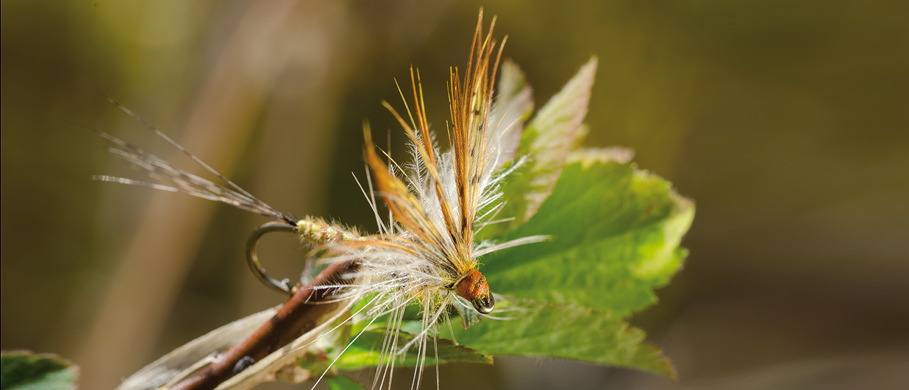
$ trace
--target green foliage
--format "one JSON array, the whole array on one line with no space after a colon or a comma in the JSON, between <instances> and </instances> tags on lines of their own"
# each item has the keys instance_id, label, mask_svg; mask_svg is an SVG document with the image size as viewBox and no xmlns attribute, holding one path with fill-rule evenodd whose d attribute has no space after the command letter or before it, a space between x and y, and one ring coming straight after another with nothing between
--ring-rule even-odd
<instances>
[{"instance_id":1,"label":"green foliage","mask_svg":"<svg viewBox=\"0 0 909 390\"><path fill-rule=\"evenodd\" d=\"M627 317L658 301L653 290L666 284L680 268L688 251L678 246L694 218L694 203L677 195L668 182L629 163L631 152L619 149L576 149L586 132L583 122L596 67L594 58L545 105L523 131L517 156L529 156L504 167L515 170L502 187L505 204L499 215L516 218L484 227L478 236L497 243L541 234L549 239L544 242L513 247L491 253L481 259L481 268L493 291L508 299L498 304L495 316L503 318L477 321L467 317L464 322L473 326L441 330L438 363L457 361L489 362L489 355L554 357L633 368L672 377L676 374L670 361L656 348L644 342L644 332L629 325ZM529 100L529 88L517 67L509 63L503 66L499 104L515 108L514 121L526 118L533 105ZM384 331L373 329L363 334L340 359L338 368L351 369L378 365ZM397 359L395 366L413 366L417 360L413 351ZM413 334L402 333L398 346L413 338ZM427 354L427 365L437 363L431 352ZM413 325L418 322L405 322L404 330ZM446 339L456 340L464 348Z\"/></svg>"},{"instance_id":2,"label":"green foliage","mask_svg":"<svg viewBox=\"0 0 909 390\"><path fill-rule=\"evenodd\" d=\"M330 390L362 390L366 388L355 381L344 376L333 376L325 379L325 382Z\"/></svg>"},{"instance_id":3,"label":"green foliage","mask_svg":"<svg viewBox=\"0 0 909 390\"><path fill-rule=\"evenodd\" d=\"M482 321L467 329L459 329L449 336L470 347L494 355L547 356L634 368L674 377L674 367L656 348L644 343L644 332L629 325L624 319L657 301L653 289L664 286L679 269L687 253L679 244L693 220L694 204L674 193L669 182L629 164L630 153L613 150L575 149L585 133L583 122L597 61L593 58L533 119L523 133L518 155L531 156L503 186L506 205L501 215L516 216L516 220L485 229L483 238L498 242L536 235L549 236L547 242L513 247L483 257L481 269L495 292L511 298L512 311L499 314L509 318L497 321Z\"/></svg>"},{"instance_id":4,"label":"green foliage","mask_svg":"<svg viewBox=\"0 0 909 390\"><path fill-rule=\"evenodd\" d=\"M594 57L544 106L523 130L517 152L517 156L525 156L529 159L524 161L515 160L512 164L521 163L503 184L504 205L499 215L513 217L513 220L488 226L481 232L480 237L485 238L497 235L523 223L531 216L546 198L559 178L561 171L567 160L570 151L576 147L586 132L582 122L586 114L597 63ZM510 64L502 69L502 84L514 90L519 86L529 91L517 66ZM532 109L530 102L518 106L522 116L526 116L523 111ZM500 101L496 104L505 106L512 105L511 100ZM503 96L521 96L516 93Z\"/></svg>"},{"instance_id":5,"label":"green foliage","mask_svg":"<svg viewBox=\"0 0 909 390\"><path fill-rule=\"evenodd\" d=\"M502 355L562 358L634 368L672 377L676 375L671 364L658 349L643 342L645 334L610 313L570 304L558 304L535 301L523 300L514 302L521 309L503 314L508 319L498 320L484 320L467 329L459 328L454 329L454 338L461 343L494 355ZM452 336L443 332L443 337Z\"/></svg>"},{"instance_id":6,"label":"green foliage","mask_svg":"<svg viewBox=\"0 0 909 390\"><path fill-rule=\"evenodd\" d=\"M495 291L512 296L558 303L571 303L611 312L622 318L655 302L652 289L664 285L681 265L686 250L677 247L693 217L693 204L674 194L666 181L626 164L588 157L568 164L563 170L562 177L552 193L528 222L501 237L501 242L513 238L544 234L551 236L548 242L511 248L491 254L484 259L483 271Z\"/></svg>"},{"instance_id":7,"label":"green foliage","mask_svg":"<svg viewBox=\"0 0 909 390\"><path fill-rule=\"evenodd\" d=\"M478 350L495 355L550 356L635 368L674 377L672 365L656 348L643 343L644 333L623 320L633 313L656 302L653 290L665 284L680 267L687 251L677 246L693 219L694 208L692 203L674 194L666 181L626 164L608 160L604 154L587 153L564 167L561 178L551 194L528 222L501 237L502 241L512 238L549 233L550 241L511 248L486 256L482 269L493 290L517 299L512 303L518 310L503 314L511 318L500 321L484 321L466 330L455 332L456 340Z\"/></svg>"},{"instance_id":8,"label":"green foliage","mask_svg":"<svg viewBox=\"0 0 909 390\"><path fill-rule=\"evenodd\" d=\"M362 333L341 356L335 364L335 368L345 370L352 370L364 367L374 367L384 362L380 354L386 332L378 330L369 330ZM426 352L425 361L426 365L457 362L480 363L488 364L492 362L491 356L463 346L456 344L450 340L438 339L435 346L429 346L435 349ZM422 360L416 348L412 348L404 354L395 356L395 366L402 366L413 367ZM399 345L403 345L412 340L415 335L401 331L398 335Z\"/></svg>"},{"instance_id":9,"label":"green foliage","mask_svg":"<svg viewBox=\"0 0 909 390\"><path fill-rule=\"evenodd\" d=\"M40 389L53 390L76 389L75 382L77 374L77 368L70 363L49 355L35 355L29 352L3 352L0 356L0 390L36 390Z\"/></svg>"}]
</instances>

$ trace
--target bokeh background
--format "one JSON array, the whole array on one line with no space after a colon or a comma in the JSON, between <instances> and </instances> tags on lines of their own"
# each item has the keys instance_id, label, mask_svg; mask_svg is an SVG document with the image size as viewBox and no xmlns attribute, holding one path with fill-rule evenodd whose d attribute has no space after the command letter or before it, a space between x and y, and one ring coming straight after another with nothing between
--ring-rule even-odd
<instances>
[{"instance_id":1,"label":"bokeh background","mask_svg":"<svg viewBox=\"0 0 909 390\"><path fill-rule=\"evenodd\" d=\"M692 251L684 270L659 294L662 302L633 319L678 364L679 382L638 372L549 359L498 358L495 366L447 366L442 369L443 389L681 389L892 388L909 383L909 31L905 1L796 2L767 0L529 2L511 1L88 1L8 0L2 4L2 348L57 352L82 365L82 389L107 389L154 358L217 326L282 301L250 276L242 259L245 237L263 219L212 202L89 180L92 174L136 175L105 152L102 141L85 128L107 131L192 167L185 159L108 103L100 92L117 98L265 201L287 212L331 217L369 229L374 225L350 173L363 173L361 125L367 118L378 131L395 127L379 100L397 100L393 78L405 79L410 63L422 70L433 122L440 126L446 118L444 87L448 66L463 64L479 6L498 18L497 33L510 35L505 54L523 67L541 105L593 54L601 60L590 109L588 146L625 146L634 149L639 166L666 177L699 205L694 225L683 244ZM292 276L299 272L302 254L291 239L268 238L263 256L274 274Z\"/></svg>"}]
</instances>

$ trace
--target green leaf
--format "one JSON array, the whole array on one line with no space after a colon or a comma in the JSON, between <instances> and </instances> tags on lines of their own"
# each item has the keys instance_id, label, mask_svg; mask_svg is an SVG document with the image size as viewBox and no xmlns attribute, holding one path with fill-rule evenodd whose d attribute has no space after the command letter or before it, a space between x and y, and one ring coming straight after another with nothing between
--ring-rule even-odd
<instances>
[{"instance_id":1,"label":"green leaf","mask_svg":"<svg viewBox=\"0 0 909 390\"><path fill-rule=\"evenodd\" d=\"M325 382L330 390L365 390L365 387L353 380L344 376L333 376L325 379Z\"/></svg>"},{"instance_id":2,"label":"green leaf","mask_svg":"<svg viewBox=\"0 0 909 390\"><path fill-rule=\"evenodd\" d=\"M510 60L507 60L502 63L500 77L497 84L496 91L497 95L494 104L494 111L503 115L514 115L518 119L523 120L528 118L532 113L533 108L532 91L526 80L525 76L518 66ZM509 120L491 120L491 123L508 125L513 122Z\"/></svg>"},{"instance_id":3,"label":"green leaf","mask_svg":"<svg viewBox=\"0 0 909 390\"><path fill-rule=\"evenodd\" d=\"M370 330L361 334L341 356L334 365L335 368L343 370L354 370L369 367L374 367L386 362L387 357L381 356L381 350L387 333L383 330ZM450 340L438 339L435 346L428 345L424 363L428 366L455 362L482 363L488 364L492 362L491 356L466 347L457 345ZM421 360L418 354L418 348L412 347L403 355L395 356L395 367L413 367ZM401 331L398 336L398 346L401 347L414 338L413 334ZM429 342L433 342L430 337Z\"/></svg>"},{"instance_id":4,"label":"green leaf","mask_svg":"<svg viewBox=\"0 0 909 390\"><path fill-rule=\"evenodd\" d=\"M578 145L586 132L586 128L582 125L587 109L597 64L596 58L592 58L546 105L542 107L521 134L520 144L517 150L517 156L531 156L518 167L503 185L505 205L498 215L514 217L512 221L487 226L480 234L480 238L495 236L519 225L531 217L550 192L557 181L570 151Z\"/></svg>"},{"instance_id":5,"label":"green leaf","mask_svg":"<svg viewBox=\"0 0 909 390\"><path fill-rule=\"evenodd\" d=\"M77 374L77 368L70 363L50 355L36 355L29 352L3 352L0 356L0 390L14 389L19 390L31 390L46 389L53 390L76 389L75 381Z\"/></svg>"},{"instance_id":6,"label":"green leaf","mask_svg":"<svg viewBox=\"0 0 909 390\"><path fill-rule=\"evenodd\" d=\"M676 194L667 181L627 163L630 156L627 151L583 149L572 153L551 193L527 222L494 239L500 242L535 235L547 235L551 238L545 242L514 247L495 252L483 258L482 270L494 292L512 297L513 310L496 312L501 316L509 316L509 320L481 322L468 329L457 329L452 336L460 343L492 355L549 356L638 369L674 377L674 368L657 348L644 343L645 333L624 321L630 314L656 302L654 289L666 284L682 265L686 251L678 245L691 224L694 213L694 204Z\"/></svg>"},{"instance_id":7,"label":"green leaf","mask_svg":"<svg viewBox=\"0 0 909 390\"><path fill-rule=\"evenodd\" d=\"M694 204L674 193L669 182L627 163L630 153L619 149L583 149L572 153L554 189L533 217L523 225L495 239L500 242L535 235L550 235L550 241L509 248L483 257L482 270L494 291L512 298L510 302L501 302L496 315L511 318L507 320L485 320L467 329L457 328L452 335L446 330L441 334L475 350L476 354L556 357L637 369L674 377L672 364L658 349L644 342L645 333L624 321L630 314L656 302L655 289L665 284L680 268L687 251L678 246L693 220ZM370 351L381 346L381 332L363 339L356 350L353 368L378 364L378 354ZM414 365L415 354L394 365Z\"/></svg>"},{"instance_id":8,"label":"green leaf","mask_svg":"<svg viewBox=\"0 0 909 390\"><path fill-rule=\"evenodd\" d=\"M652 289L663 286L680 267L687 252L678 245L693 219L694 207L691 202L675 194L667 181L627 164L611 161L603 154L586 151L573 155L552 193L528 222L496 239L500 242L533 235L550 235L550 241L515 247L493 253L483 258L482 270L494 292L521 298L550 302L576 304L611 313L622 318L657 301Z\"/></svg>"},{"instance_id":9,"label":"green leaf","mask_svg":"<svg viewBox=\"0 0 909 390\"><path fill-rule=\"evenodd\" d=\"M677 195L668 182L629 163L632 153L622 148L574 150L586 131L583 123L597 62L593 58L537 115L522 134L517 154L528 156L502 186L505 205L498 215L517 217L509 222L487 225L479 234L480 239L504 242L531 236L549 236L548 241L503 249L483 257L481 269L494 292L504 295L495 314L509 319L481 321L467 329L441 327L441 336L470 347L466 349L446 340L439 340L439 362L428 352L426 365L455 361L489 362L488 354L562 358L638 369L672 377L676 374L670 361L656 348L644 342L645 332L630 326L626 317L656 302L655 289L665 285L680 268L687 252L679 246L693 219L694 203ZM338 368L351 369L379 365L384 330L371 330L359 338L339 362ZM502 85L507 87L500 100L530 103L519 96L525 90L524 81L517 68L504 67ZM415 347L397 359L394 366L413 366L418 360ZM402 333L399 346L412 339L414 335Z\"/></svg>"},{"instance_id":10,"label":"green leaf","mask_svg":"<svg viewBox=\"0 0 909 390\"><path fill-rule=\"evenodd\" d=\"M664 357L658 349L644 342L644 332L630 326L615 315L574 305L544 303L529 301L520 301L515 303L525 309L501 313L510 319L500 320L486 320L468 329L455 329L452 336L461 343L494 355L503 355L563 358L638 369L675 378L675 371L670 361Z\"/></svg>"},{"instance_id":11,"label":"green leaf","mask_svg":"<svg viewBox=\"0 0 909 390\"><path fill-rule=\"evenodd\" d=\"M521 137L524 122L529 118L533 111L532 91L523 73L517 65L511 61L506 60L502 63L498 82L496 86L496 96L493 106L492 114L489 120L494 130L491 136L496 138L500 144L501 155L497 156L500 165L512 160L515 156Z\"/></svg>"}]
</instances>

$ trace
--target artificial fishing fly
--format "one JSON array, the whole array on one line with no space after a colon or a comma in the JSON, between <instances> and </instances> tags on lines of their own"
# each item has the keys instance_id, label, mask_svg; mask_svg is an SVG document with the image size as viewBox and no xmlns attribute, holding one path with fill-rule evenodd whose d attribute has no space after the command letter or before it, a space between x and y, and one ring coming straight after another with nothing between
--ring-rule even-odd
<instances>
[{"instance_id":1,"label":"artificial fishing fly","mask_svg":"<svg viewBox=\"0 0 909 390\"><path fill-rule=\"evenodd\" d=\"M448 321L453 307L464 318L489 315L497 304L491 287L480 270L479 256L504 248L545 240L543 236L526 237L503 243L477 242L477 230L492 221L503 205L500 185L514 169L501 169L506 162L513 161L512 168L521 164L513 155L521 128L518 120L508 121L507 109L494 106L495 84L503 48L493 39L494 17L485 35L481 11L477 24L466 69L451 68L449 84L450 120L446 127L452 150L443 153L436 147L427 116L419 72L412 68L410 72L410 100L398 86L405 108L402 114L387 102L382 102L406 133L414 161L405 169L375 148L368 124L364 129L366 163L370 179L364 193L379 225L377 234L367 234L314 217L295 218L264 203L223 176L123 105L111 100L118 107L195 161L225 184L221 185L178 168L158 157L117 138L101 133L111 144L109 151L149 174L151 182L108 176L96 176L98 180L145 186L161 190L183 193L224 203L265 216L273 221L260 226L250 238L247 247L247 260L255 275L270 287L292 294L302 287L267 276L256 255L256 245L261 236L272 231L294 232L304 243L319 248L320 260L327 264L344 264L343 273L333 282L311 287L331 291L331 302L356 302L368 297L366 304L356 312L371 321L387 315L388 327L375 387L389 386L396 357L414 348L422 359L416 368L413 386L418 387L430 340L434 343L439 324ZM420 306L420 330L405 342L400 329L405 308L414 304ZM392 217L385 219L380 215L376 194L381 199Z\"/></svg>"}]
</instances>

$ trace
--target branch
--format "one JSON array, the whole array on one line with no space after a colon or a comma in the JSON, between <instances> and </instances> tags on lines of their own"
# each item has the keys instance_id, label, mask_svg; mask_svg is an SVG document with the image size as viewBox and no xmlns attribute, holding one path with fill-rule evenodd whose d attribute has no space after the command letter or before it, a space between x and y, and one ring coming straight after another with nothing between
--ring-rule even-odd
<instances>
[{"instance_id":1,"label":"branch","mask_svg":"<svg viewBox=\"0 0 909 390\"><path fill-rule=\"evenodd\" d=\"M356 270L358 266L355 262L348 261L329 265L306 286L297 289L272 318L247 338L223 354L214 362L200 372L177 383L169 390L205 390L214 389L220 384L245 369L239 362L246 358L257 361L316 327L321 316L332 311L343 302L331 302L340 288L323 288L327 286L336 286L349 284L349 280L342 276Z\"/></svg>"}]
</instances>

